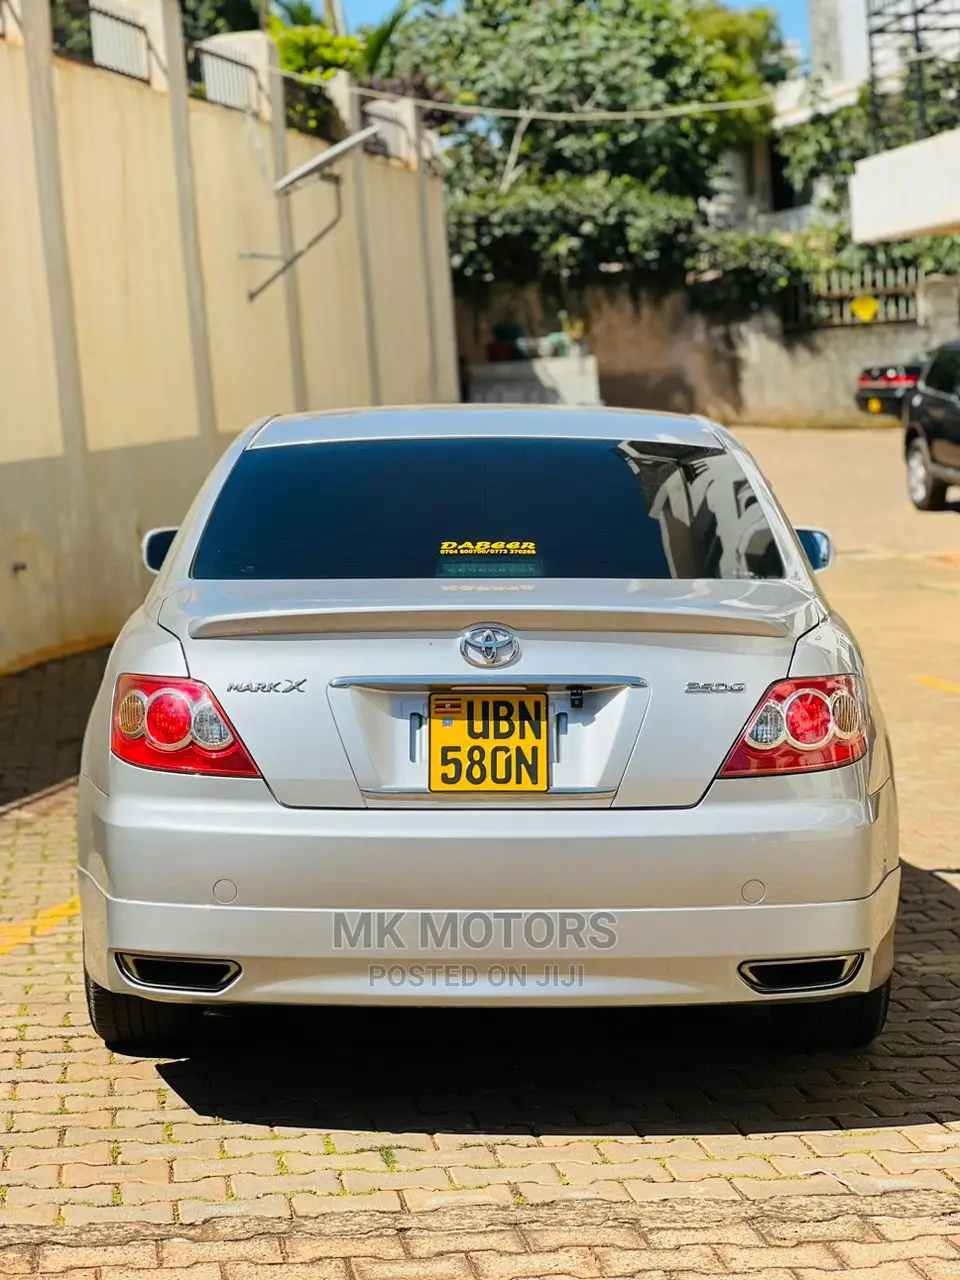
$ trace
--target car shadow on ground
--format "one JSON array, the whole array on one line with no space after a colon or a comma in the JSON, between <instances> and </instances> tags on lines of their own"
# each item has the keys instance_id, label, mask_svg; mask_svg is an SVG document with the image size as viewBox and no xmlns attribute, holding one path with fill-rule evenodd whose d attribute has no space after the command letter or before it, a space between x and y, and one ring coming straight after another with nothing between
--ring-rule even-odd
<instances>
[{"instance_id":1,"label":"car shadow on ground","mask_svg":"<svg viewBox=\"0 0 960 1280\"><path fill-rule=\"evenodd\" d=\"M79 769L82 740L90 710L99 687L110 649L102 648L84 654L45 663L17 674L0 677L0 807L20 802L76 775Z\"/></svg>"},{"instance_id":2,"label":"car shadow on ground","mask_svg":"<svg viewBox=\"0 0 960 1280\"><path fill-rule=\"evenodd\" d=\"M960 1047L960 894L942 877L905 866L903 884L897 977L890 1019L882 1037L869 1051L843 1055L791 1053L771 1047L770 1026L757 1010L625 1011L529 1010L330 1010L294 1012L237 1024L216 1053L158 1067L164 1082L198 1113L231 1121L305 1130L405 1132L664 1135L874 1128L960 1119L956 1068Z\"/></svg>"}]
</instances>

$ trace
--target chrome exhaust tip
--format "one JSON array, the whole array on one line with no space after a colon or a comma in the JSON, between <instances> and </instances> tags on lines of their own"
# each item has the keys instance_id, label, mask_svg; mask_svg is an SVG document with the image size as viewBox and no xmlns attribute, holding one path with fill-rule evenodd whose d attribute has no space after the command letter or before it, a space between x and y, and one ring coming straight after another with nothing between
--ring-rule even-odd
<instances>
[{"instance_id":1,"label":"chrome exhaust tip","mask_svg":"<svg viewBox=\"0 0 960 1280\"><path fill-rule=\"evenodd\" d=\"M142 988L196 994L215 994L223 991L239 977L242 968L237 962L224 960L192 959L117 953L116 961L121 974L131 983Z\"/></svg>"},{"instance_id":2,"label":"chrome exhaust tip","mask_svg":"<svg viewBox=\"0 0 960 1280\"><path fill-rule=\"evenodd\" d=\"M850 953L832 956L783 960L747 961L738 967L739 976L752 990L765 995L828 991L844 986L854 979L863 964L863 953Z\"/></svg>"}]
</instances>

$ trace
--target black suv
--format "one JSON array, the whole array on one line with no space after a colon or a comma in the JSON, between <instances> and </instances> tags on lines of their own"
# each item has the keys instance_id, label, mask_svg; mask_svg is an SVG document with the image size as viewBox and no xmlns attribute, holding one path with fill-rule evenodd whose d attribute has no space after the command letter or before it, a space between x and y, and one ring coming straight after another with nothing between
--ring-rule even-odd
<instances>
[{"instance_id":1,"label":"black suv","mask_svg":"<svg viewBox=\"0 0 960 1280\"><path fill-rule=\"evenodd\" d=\"M938 348L927 363L912 394L904 397L902 419L905 431L905 449L908 493L914 505L921 510L941 510L945 507L947 488L954 483L960 485L960 341L953 341Z\"/></svg>"}]
</instances>

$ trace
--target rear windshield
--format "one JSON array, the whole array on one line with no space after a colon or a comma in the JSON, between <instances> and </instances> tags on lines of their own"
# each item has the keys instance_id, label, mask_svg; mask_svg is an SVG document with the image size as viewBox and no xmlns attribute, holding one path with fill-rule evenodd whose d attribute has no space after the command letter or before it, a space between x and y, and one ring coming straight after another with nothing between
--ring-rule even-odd
<instances>
[{"instance_id":1,"label":"rear windshield","mask_svg":"<svg viewBox=\"0 0 960 1280\"><path fill-rule=\"evenodd\" d=\"M245 451L226 481L203 533L192 570L198 579L394 579L512 577L662 579L783 577L782 560L760 505L734 459L722 450L600 440L466 438L358 441L272 447Z\"/></svg>"}]
</instances>

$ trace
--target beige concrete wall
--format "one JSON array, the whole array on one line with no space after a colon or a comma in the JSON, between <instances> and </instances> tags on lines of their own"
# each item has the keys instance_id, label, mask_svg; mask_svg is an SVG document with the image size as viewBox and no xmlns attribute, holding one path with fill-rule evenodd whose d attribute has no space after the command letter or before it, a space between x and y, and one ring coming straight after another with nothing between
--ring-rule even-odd
<instances>
[{"instance_id":1,"label":"beige concrete wall","mask_svg":"<svg viewBox=\"0 0 960 1280\"><path fill-rule=\"evenodd\" d=\"M296 189L290 197L295 243L299 248L327 227L332 228L298 266L308 397L315 408L340 408L366 403L370 394L362 293L360 287L361 260L355 220L354 167L349 163L338 166L342 212L336 225L337 193L332 183L315 182ZM421 403L431 399L426 290L419 227L419 202L416 175L393 160L367 154L364 159L369 219L373 306L383 404ZM427 189L440 396L442 403L458 400L452 292L444 222L442 181L432 176ZM287 132L288 164L292 170L324 149L324 145L297 133Z\"/></svg>"},{"instance_id":2,"label":"beige concrete wall","mask_svg":"<svg viewBox=\"0 0 960 1280\"><path fill-rule=\"evenodd\" d=\"M279 254L280 242L273 182L272 140L270 128L237 112L193 99L189 104L198 214L198 224L210 338L211 358L218 425L221 433L234 434L251 419L294 408L292 374L282 287L279 283L251 304L249 292L276 267L277 263L241 259L243 253Z\"/></svg>"},{"instance_id":3,"label":"beige concrete wall","mask_svg":"<svg viewBox=\"0 0 960 1280\"><path fill-rule=\"evenodd\" d=\"M80 458L64 458L23 49L0 38L0 481L0 672L111 637L142 598L148 580L139 563L139 540L148 528L179 521L210 464L198 424L168 98L157 88L102 70L56 59L55 78L66 228L74 295L87 438ZM251 303L248 294L277 264L242 259L245 253L280 253L270 126L214 104L189 101L197 221L217 417L224 443L252 420L293 406L292 369L282 281ZM376 321L380 339L384 400L426 400L429 396L429 349L417 222L417 174L380 157L366 156ZM343 217L297 267L309 401L317 408L363 406L370 398L351 162L336 166L343 181ZM456 399L455 346L439 181L431 180L434 286L444 399ZM301 247L335 216L336 196L331 184L314 182L291 195L296 247ZM323 143L288 132L290 169L323 149Z\"/></svg>"},{"instance_id":4,"label":"beige concrete wall","mask_svg":"<svg viewBox=\"0 0 960 1280\"><path fill-rule=\"evenodd\" d=\"M51 525L55 519L54 473L62 469L62 446L46 278L30 129L28 125L24 50L0 40L0 285L0 655L40 649L59 628L56 558L51 548Z\"/></svg>"},{"instance_id":5,"label":"beige concrete wall","mask_svg":"<svg viewBox=\"0 0 960 1280\"><path fill-rule=\"evenodd\" d=\"M285 197L291 202L294 242L299 249L328 227L326 234L297 266L308 402L317 409L337 408L370 402L370 386L366 350L359 254L355 218L353 163L338 164L341 209L337 222L338 194L332 183L318 181L304 184ZM312 139L288 130L287 139L288 164L291 171L314 156L323 146ZM275 285L278 294L283 286Z\"/></svg>"},{"instance_id":6,"label":"beige concrete wall","mask_svg":"<svg viewBox=\"0 0 960 1280\"><path fill-rule=\"evenodd\" d=\"M28 126L25 60L22 49L0 41L0 217L0 465L22 459L58 456L62 446L58 413L48 299L30 130Z\"/></svg>"},{"instance_id":7,"label":"beige concrete wall","mask_svg":"<svg viewBox=\"0 0 960 1280\"><path fill-rule=\"evenodd\" d=\"M89 449L96 450L154 443L195 436L198 432L175 188L166 97L127 77L58 59L56 81L64 201L75 302Z\"/></svg>"},{"instance_id":8,"label":"beige concrete wall","mask_svg":"<svg viewBox=\"0 0 960 1280\"><path fill-rule=\"evenodd\" d=\"M428 185L429 239L432 261L432 278L434 282L434 316L437 347L439 401L443 403L459 400L460 386L458 377L455 308L452 278L449 265L444 206L445 194L442 179L432 175Z\"/></svg>"},{"instance_id":9,"label":"beige concrete wall","mask_svg":"<svg viewBox=\"0 0 960 1280\"><path fill-rule=\"evenodd\" d=\"M370 210L370 242L375 294L375 319L380 356L382 397L386 404L416 403L431 400L429 352L424 340L427 330L427 303L423 284L423 267L419 229L419 206L416 180L411 181L409 172L388 161L367 161L366 187Z\"/></svg>"}]
</instances>

